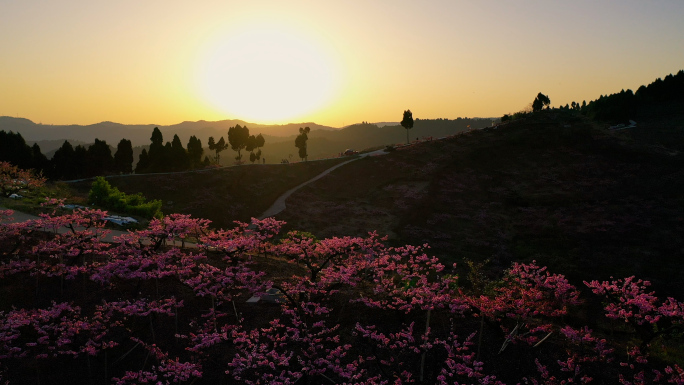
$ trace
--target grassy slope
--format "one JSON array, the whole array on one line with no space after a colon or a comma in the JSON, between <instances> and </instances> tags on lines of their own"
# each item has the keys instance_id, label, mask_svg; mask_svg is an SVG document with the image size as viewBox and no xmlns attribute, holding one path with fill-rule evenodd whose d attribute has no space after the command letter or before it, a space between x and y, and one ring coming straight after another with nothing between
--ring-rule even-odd
<instances>
[{"instance_id":1,"label":"grassy slope","mask_svg":"<svg viewBox=\"0 0 684 385\"><path fill-rule=\"evenodd\" d=\"M642 130L608 132L570 113L553 111L496 129L487 129L445 140L413 146L382 157L361 160L337 170L333 174L295 193L288 202L288 209L279 217L289 222L289 228L305 229L319 236L363 234L376 229L398 243L431 244L433 253L447 262L479 261L488 260L493 272L508 267L513 260L537 261L567 275L578 285L581 279L599 279L633 275L652 280L660 295L684 296L684 264L684 155L680 154L681 127L647 134Z\"/></svg>"},{"instance_id":2,"label":"grassy slope","mask_svg":"<svg viewBox=\"0 0 684 385\"><path fill-rule=\"evenodd\" d=\"M302 163L284 165L246 165L205 172L164 175L146 175L116 178L108 178L110 184L129 194L140 192L148 199L160 199L163 203L162 212L167 213L178 213L191 214L195 217L210 219L216 227L231 227L236 220L249 222L250 218L259 216L284 192L313 177L347 158L326 161ZM72 185L82 199L86 198L92 182L83 182Z\"/></svg>"}]
</instances>

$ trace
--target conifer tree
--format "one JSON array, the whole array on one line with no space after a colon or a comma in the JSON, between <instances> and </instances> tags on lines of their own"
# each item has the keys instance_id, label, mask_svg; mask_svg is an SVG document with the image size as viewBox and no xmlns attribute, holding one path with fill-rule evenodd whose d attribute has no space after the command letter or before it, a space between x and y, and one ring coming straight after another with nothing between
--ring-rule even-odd
<instances>
[{"instance_id":1,"label":"conifer tree","mask_svg":"<svg viewBox=\"0 0 684 385\"><path fill-rule=\"evenodd\" d=\"M133 153L132 144L130 140L125 139L121 139L117 146L117 150L114 156L114 171L120 173L128 174L132 172L133 158Z\"/></svg>"}]
</instances>

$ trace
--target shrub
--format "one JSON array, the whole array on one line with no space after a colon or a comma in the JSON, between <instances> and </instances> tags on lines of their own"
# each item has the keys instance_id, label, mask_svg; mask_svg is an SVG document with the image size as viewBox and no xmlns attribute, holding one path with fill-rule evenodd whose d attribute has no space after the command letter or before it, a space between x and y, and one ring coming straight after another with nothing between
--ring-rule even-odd
<instances>
[{"instance_id":1,"label":"shrub","mask_svg":"<svg viewBox=\"0 0 684 385\"><path fill-rule=\"evenodd\" d=\"M127 213L140 216L149 219L156 217L161 217L160 209L162 204L160 200L154 200L147 202L144 196L140 193L128 195L109 184L104 177L97 177L93 183L88 198L89 202L114 211Z\"/></svg>"},{"instance_id":2,"label":"shrub","mask_svg":"<svg viewBox=\"0 0 684 385\"><path fill-rule=\"evenodd\" d=\"M6 197L19 192L22 190L29 190L41 187L44 185L45 179L40 175L36 175L33 170L23 170L7 162L0 162L0 196Z\"/></svg>"}]
</instances>

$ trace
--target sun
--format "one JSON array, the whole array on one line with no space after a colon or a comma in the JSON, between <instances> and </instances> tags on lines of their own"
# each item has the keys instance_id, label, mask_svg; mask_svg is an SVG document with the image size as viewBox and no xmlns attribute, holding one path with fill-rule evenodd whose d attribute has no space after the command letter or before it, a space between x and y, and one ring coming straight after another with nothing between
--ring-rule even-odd
<instances>
[{"instance_id":1,"label":"sun","mask_svg":"<svg viewBox=\"0 0 684 385\"><path fill-rule=\"evenodd\" d=\"M210 43L201 56L198 67L198 85L201 96L216 109L233 117L260 123L286 123L290 119L303 118L327 105L335 94L338 81L334 60L317 42L294 30L283 26L265 26L261 25L226 33Z\"/></svg>"}]
</instances>

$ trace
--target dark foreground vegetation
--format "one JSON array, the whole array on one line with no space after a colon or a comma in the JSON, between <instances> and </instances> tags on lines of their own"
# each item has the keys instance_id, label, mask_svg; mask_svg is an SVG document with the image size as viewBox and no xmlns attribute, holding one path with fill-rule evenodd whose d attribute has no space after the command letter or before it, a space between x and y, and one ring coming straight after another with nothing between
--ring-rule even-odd
<instances>
[{"instance_id":1,"label":"dark foreground vegetation","mask_svg":"<svg viewBox=\"0 0 684 385\"><path fill-rule=\"evenodd\" d=\"M681 329L684 318L684 303L652 294L648 283L632 278L585 282L579 288L535 263L515 263L494 279L483 276L480 264L470 264L470 273L459 279L452 267L440 264L425 247L406 246L388 247L378 235L317 239L306 233L281 231L282 223L271 219L239 225L230 231L208 229L208 221L177 214L153 220L148 228L119 236L114 243L103 243L102 211L92 210L65 211L57 206L53 213L35 221L0 225L0 290L0 381L13 384L78 384L203 383L292 384L353 383L357 384L416 383L545 384L568 383L682 383ZM246 302L253 293L264 297L261 303Z\"/></svg>"}]
</instances>

